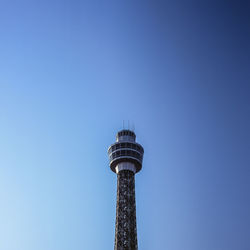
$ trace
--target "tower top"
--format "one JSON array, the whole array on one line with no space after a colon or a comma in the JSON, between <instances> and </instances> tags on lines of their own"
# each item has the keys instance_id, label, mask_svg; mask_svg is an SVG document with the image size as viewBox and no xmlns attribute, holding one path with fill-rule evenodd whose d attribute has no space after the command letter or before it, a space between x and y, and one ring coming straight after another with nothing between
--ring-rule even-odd
<instances>
[{"instance_id":1,"label":"tower top","mask_svg":"<svg viewBox=\"0 0 250 250\"><path fill-rule=\"evenodd\" d=\"M122 130L118 132L116 136L116 142L129 141L127 142L131 141L129 142L135 142L136 136L134 132L130 130Z\"/></svg>"},{"instance_id":2,"label":"tower top","mask_svg":"<svg viewBox=\"0 0 250 250\"><path fill-rule=\"evenodd\" d=\"M140 171L142 167L143 156L144 152L143 147L135 141L136 137L135 133L133 131L129 130L122 130L117 133L116 138L116 142L109 147L108 152L110 163L110 167L112 171L116 173L116 166L121 163L132 163L135 167L135 171L136 173Z\"/></svg>"}]
</instances>

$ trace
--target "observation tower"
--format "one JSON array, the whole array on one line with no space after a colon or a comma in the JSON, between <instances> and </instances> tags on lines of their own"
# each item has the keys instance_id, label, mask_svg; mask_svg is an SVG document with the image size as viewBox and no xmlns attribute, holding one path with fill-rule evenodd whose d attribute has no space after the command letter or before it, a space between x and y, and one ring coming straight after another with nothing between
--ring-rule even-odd
<instances>
[{"instance_id":1,"label":"observation tower","mask_svg":"<svg viewBox=\"0 0 250 250\"><path fill-rule=\"evenodd\" d=\"M138 250L137 241L136 216L135 187L135 174L141 170L144 151L142 146L136 142L136 136L134 132L129 130L123 130L118 132L116 136L116 142L109 147L108 152L110 163L110 167L113 172L117 174L117 193L116 214L115 237L115 243L114 250Z\"/></svg>"}]
</instances>

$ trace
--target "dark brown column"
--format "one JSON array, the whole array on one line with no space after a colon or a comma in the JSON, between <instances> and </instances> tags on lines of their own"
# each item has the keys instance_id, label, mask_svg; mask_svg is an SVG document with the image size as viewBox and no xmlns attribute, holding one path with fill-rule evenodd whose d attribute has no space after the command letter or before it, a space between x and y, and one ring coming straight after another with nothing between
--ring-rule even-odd
<instances>
[{"instance_id":1,"label":"dark brown column","mask_svg":"<svg viewBox=\"0 0 250 250\"><path fill-rule=\"evenodd\" d=\"M121 170L117 175L117 194L116 217L115 240L115 245L114 250L138 250L137 243L136 217L135 189L135 180L134 173L129 170Z\"/></svg>"}]
</instances>

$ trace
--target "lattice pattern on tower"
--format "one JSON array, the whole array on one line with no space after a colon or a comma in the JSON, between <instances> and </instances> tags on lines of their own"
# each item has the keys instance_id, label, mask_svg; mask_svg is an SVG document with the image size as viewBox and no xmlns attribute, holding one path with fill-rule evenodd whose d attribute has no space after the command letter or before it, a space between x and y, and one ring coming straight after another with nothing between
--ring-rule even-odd
<instances>
[{"instance_id":1,"label":"lattice pattern on tower","mask_svg":"<svg viewBox=\"0 0 250 250\"><path fill-rule=\"evenodd\" d=\"M127 170L123 170L118 173L117 182L117 196L116 217L116 221L115 244L115 250L137 250L137 243L136 220L136 215L135 192L135 183L134 172Z\"/></svg>"}]
</instances>

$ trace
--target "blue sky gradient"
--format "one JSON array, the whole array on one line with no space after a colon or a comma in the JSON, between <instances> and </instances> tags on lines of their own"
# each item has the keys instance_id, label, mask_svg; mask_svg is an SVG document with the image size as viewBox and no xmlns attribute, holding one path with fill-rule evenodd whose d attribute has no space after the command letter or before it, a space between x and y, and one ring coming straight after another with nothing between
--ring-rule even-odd
<instances>
[{"instance_id":1,"label":"blue sky gradient","mask_svg":"<svg viewBox=\"0 0 250 250\"><path fill-rule=\"evenodd\" d=\"M60 0L28 1L0 0L0 7L0 181L0 250L89 250L113 249L115 223L116 175L109 170L107 152L108 146L114 142L116 132L122 128L123 120L134 124L138 142L144 146L145 152L143 170L136 175L137 218L139 250L250 250L250 195L250 99L249 95L250 63L250 5L248 1L142 1Z\"/></svg>"}]
</instances>

